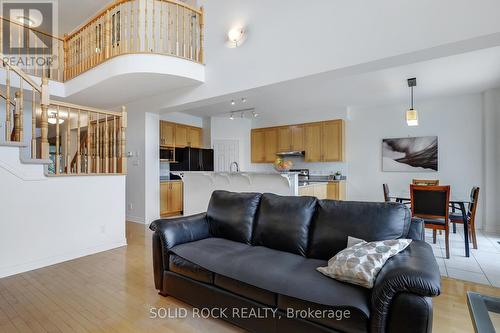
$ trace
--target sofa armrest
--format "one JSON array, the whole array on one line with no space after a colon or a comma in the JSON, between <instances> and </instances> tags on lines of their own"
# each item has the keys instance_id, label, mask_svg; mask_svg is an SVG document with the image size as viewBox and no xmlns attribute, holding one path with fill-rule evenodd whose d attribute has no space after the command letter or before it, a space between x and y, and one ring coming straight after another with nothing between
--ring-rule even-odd
<instances>
[{"instance_id":1,"label":"sofa armrest","mask_svg":"<svg viewBox=\"0 0 500 333\"><path fill-rule=\"evenodd\" d=\"M430 245L422 241L413 241L405 250L392 258L388 260L377 276L371 298L371 332L386 332L388 318L392 302L398 293L406 293L429 297L439 296L440 292L440 271ZM398 318L398 320L406 320L411 323L412 318Z\"/></svg>"},{"instance_id":2,"label":"sofa armrest","mask_svg":"<svg viewBox=\"0 0 500 333\"><path fill-rule=\"evenodd\" d=\"M206 213L201 213L195 215L169 219L163 219L157 220L151 223L150 228L152 230L159 235L164 249L168 250L177 245L203 239L209 237L209 227Z\"/></svg>"},{"instance_id":3,"label":"sofa armrest","mask_svg":"<svg viewBox=\"0 0 500 333\"><path fill-rule=\"evenodd\" d=\"M414 240L425 241L425 227L424 220L420 218L414 217L411 220L410 228L408 233L407 238Z\"/></svg>"},{"instance_id":4,"label":"sofa armrest","mask_svg":"<svg viewBox=\"0 0 500 333\"><path fill-rule=\"evenodd\" d=\"M196 215L170 219L163 219L157 220L151 223L150 228L154 232L152 241L153 253L153 260L154 280L156 289L162 293L163 285L163 272L168 269L168 264L169 258L168 251L173 247L177 245L203 239L209 237L209 231L208 222L206 217L206 213Z\"/></svg>"}]
</instances>

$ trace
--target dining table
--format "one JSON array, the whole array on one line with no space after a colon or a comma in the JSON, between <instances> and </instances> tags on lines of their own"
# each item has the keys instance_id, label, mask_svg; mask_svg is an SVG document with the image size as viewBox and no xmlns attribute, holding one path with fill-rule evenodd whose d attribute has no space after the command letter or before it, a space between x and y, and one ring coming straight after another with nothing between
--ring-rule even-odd
<instances>
[{"instance_id":1,"label":"dining table","mask_svg":"<svg viewBox=\"0 0 500 333\"><path fill-rule=\"evenodd\" d=\"M451 192L449 201L451 209L457 209L461 211L462 216L464 223L464 232L465 254L466 257L470 257L469 236L469 226L467 214L466 205L470 204L470 197L463 196L459 195L455 195ZM410 195L410 191L404 192L398 192L390 193L389 198L394 200L399 203L411 203Z\"/></svg>"}]
</instances>

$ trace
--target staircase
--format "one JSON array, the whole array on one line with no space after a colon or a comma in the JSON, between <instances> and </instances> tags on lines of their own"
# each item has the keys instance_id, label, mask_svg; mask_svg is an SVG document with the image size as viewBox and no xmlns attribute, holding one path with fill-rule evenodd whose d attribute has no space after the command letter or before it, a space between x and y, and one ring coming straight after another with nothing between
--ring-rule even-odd
<instances>
[{"instance_id":1,"label":"staircase","mask_svg":"<svg viewBox=\"0 0 500 333\"><path fill-rule=\"evenodd\" d=\"M126 174L126 157L125 151L127 119L125 107L119 112L98 109L90 107L51 100L47 77L41 77L41 84L36 83L35 79L28 75L19 68L3 60L0 69L5 78L0 84L0 101L4 101L5 111L0 123L4 129L3 139L0 135L0 145L13 145L22 146L27 142L30 147L29 158L24 161L32 163L39 162L43 164L48 164L46 175L71 175ZM31 120L28 126L24 125L27 119Z\"/></svg>"}]
</instances>

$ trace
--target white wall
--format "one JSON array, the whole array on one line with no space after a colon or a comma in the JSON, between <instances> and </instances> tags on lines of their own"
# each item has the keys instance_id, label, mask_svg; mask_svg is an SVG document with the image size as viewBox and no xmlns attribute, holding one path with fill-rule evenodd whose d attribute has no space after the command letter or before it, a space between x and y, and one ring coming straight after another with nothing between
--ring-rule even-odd
<instances>
[{"instance_id":1,"label":"white wall","mask_svg":"<svg viewBox=\"0 0 500 333\"><path fill-rule=\"evenodd\" d=\"M193 116L185 113L177 112L171 112L173 113L169 113L160 115L160 120L163 120L181 124L198 127L203 127L203 118L201 117Z\"/></svg>"},{"instance_id":2,"label":"white wall","mask_svg":"<svg viewBox=\"0 0 500 333\"><path fill-rule=\"evenodd\" d=\"M1 204L0 215L0 278L6 276L46 266L126 245L125 227L125 176L44 177L43 165L26 165L20 163L19 148L7 147L0 147L0 200Z\"/></svg>"},{"instance_id":3,"label":"white wall","mask_svg":"<svg viewBox=\"0 0 500 333\"><path fill-rule=\"evenodd\" d=\"M144 113L138 110L128 110L128 124L126 136L127 140L126 145L126 151L132 155L127 161L126 201L127 205L127 220L139 223L145 223L145 150L146 144L145 131L146 125Z\"/></svg>"},{"instance_id":4,"label":"white wall","mask_svg":"<svg viewBox=\"0 0 500 333\"><path fill-rule=\"evenodd\" d=\"M419 127L407 127L404 118L407 105L392 105L369 108L353 108L349 110L349 119L347 149L347 158L349 162L348 195L349 200L376 201L383 201L382 183L387 183L393 192L407 192L409 184L413 178L430 179L439 179L441 184L449 184L452 188L452 196L468 197L472 186L483 186L482 122L482 98L480 94L474 95L458 96L420 102L416 105L419 113L420 123ZM382 139L412 136L435 136L438 135L439 163L439 172L421 173L391 172L382 172ZM478 227L482 225L482 209L478 209ZM479 200L485 200L483 196Z\"/></svg>"},{"instance_id":5,"label":"white wall","mask_svg":"<svg viewBox=\"0 0 500 333\"><path fill-rule=\"evenodd\" d=\"M482 200L486 224L485 229L489 231L500 232L500 205L497 204L500 200L500 121L500 89L486 91L483 95L484 108L483 109L483 126L484 130L483 143L483 149L484 163L483 167L484 185L482 189Z\"/></svg>"}]
</instances>

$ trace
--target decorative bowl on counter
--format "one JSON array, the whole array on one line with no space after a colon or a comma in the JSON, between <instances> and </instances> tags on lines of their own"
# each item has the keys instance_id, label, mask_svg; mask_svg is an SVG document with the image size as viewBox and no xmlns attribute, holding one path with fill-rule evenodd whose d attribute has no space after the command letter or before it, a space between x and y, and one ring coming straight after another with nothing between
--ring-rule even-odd
<instances>
[{"instance_id":1,"label":"decorative bowl on counter","mask_svg":"<svg viewBox=\"0 0 500 333\"><path fill-rule=\"evenodd\" d=\"M278 157L275 161L274 164L274 168L279 172L288 172L293 166L293 165L292 161L287 161L282 158Z\"/></svg>"}]
</instances>

